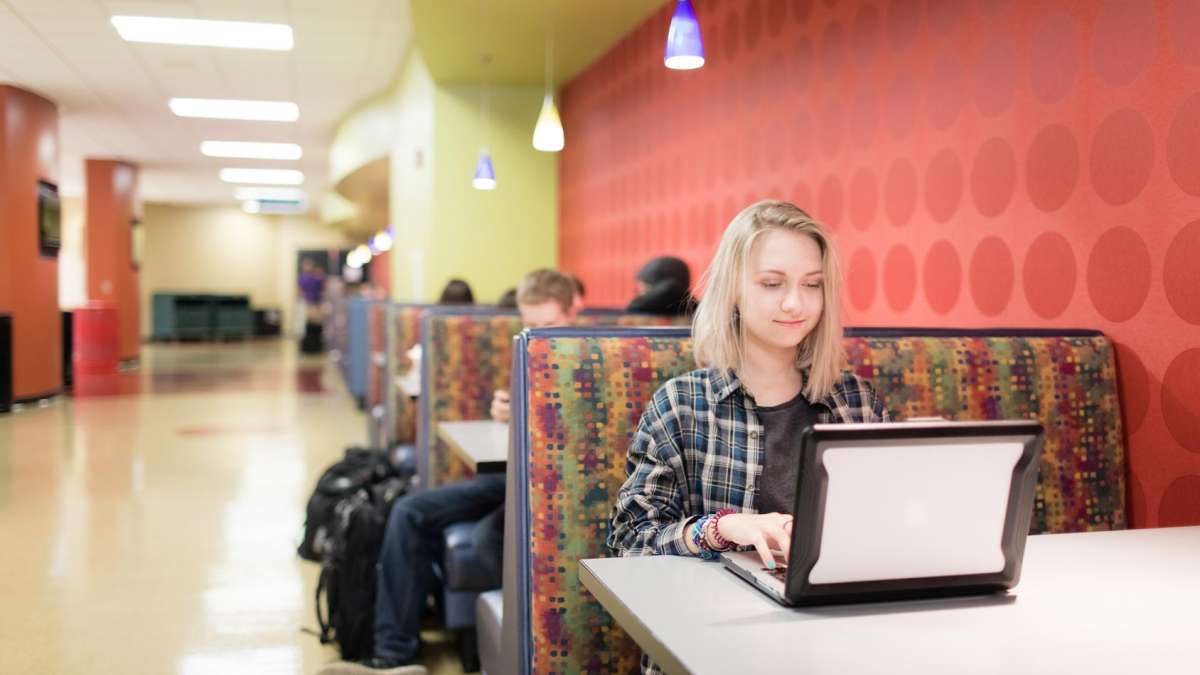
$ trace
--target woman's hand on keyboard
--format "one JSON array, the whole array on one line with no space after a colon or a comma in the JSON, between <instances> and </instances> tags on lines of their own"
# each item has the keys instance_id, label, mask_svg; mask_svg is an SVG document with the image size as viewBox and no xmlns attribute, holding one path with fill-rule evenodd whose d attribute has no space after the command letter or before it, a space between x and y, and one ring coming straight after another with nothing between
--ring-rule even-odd
<instances>
[{"instance_id":1,"label":"woman's hand on keyboard","mask_svg":"<svg viewBox=\"0 0 1200 675\"><path fill-rule=\"evenodd\" d=\"M785 561L790 553L792 518L791 514L775 513L767 514L730 514L720 518L718 524L720 536L740 546L754 546L761 558L765 568L774 569L776 563L771 549L781 550Z\"/></svg>"}]
</instances>

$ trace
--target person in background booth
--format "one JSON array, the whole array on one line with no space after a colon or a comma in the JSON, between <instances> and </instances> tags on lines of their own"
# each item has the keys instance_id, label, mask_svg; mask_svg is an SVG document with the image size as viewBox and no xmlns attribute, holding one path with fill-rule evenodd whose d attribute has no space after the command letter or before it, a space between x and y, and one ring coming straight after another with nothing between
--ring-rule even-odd
<instances>
[{"instance_id":1,"label":"person in background booth","mask_svg":"<svg viewBox=\"0 0 1200 675\"><path fill-rule=\"evenodd\" d=\"M374 656L358 663L341 661L329 664L320 670L320 675L424 675L427 669L415 663L420 646L419 626L427 595L435 585L434 560L440 551L444 528L459 522L478 520L475 530L476 552L481 566L497 587L501 581L505 473L484 473L463 481L400 497L393 505L387 522L378 565L374 631ZM543 269L529 273L517 289L518 310L525 328L569 325L575 317L573 306L574 287L568 276L553 270ZM493 400L492 417L498 421L509 422L508 392L500 409Z\"/></svg>"},{"instance_id":2,"label":"person in background booth","mask_svg":"<svg viewBox=\"0 0 1200 675\"><path fill-rule=\"evenodd\" d=\"M575 293L573 306L577 314L583 310L586 290L584 284L577 276L569 275L570 278L574 285Z\"/></svg>"},{"instance_id":3,"label":"person in background booth","mask_svg":"<svg viewBox=\"0 0 1200 675\"><path fill-rule=\"evenodd\" d=\"M527 328L559 326L567 324L577 316L581 303L578 298L578 282L573 278L556 270L544 269L529 273L517 291L517 300L523 323ZM494 420L509 422L511 404L509 390L495 390L490 412Z\"/></svg>"},{"instance_id":4,"label":"person in background booth","mask_svg":"<svg viewBox=\"0 0 1200 675\"><path fill-rule=\"evenodd\" d=\"M449 280L443 289L437 304L443 305L474 304L474 299L472 289L466 281L457 278Z\"/></svg>"},{"instance_id":5,"label":"person in background booth","mask_svg":"<svg viewBox=\"0 0 1200 675\"><path fill-rule=\"evenodd\" d=\"M496 306L499 309L517 309L517 288L510 288L503 293L497 301Z\"/></svg>"},{"instance_id":6,"label":"person in background booth","mask_svg":"<svg viewBox=\"0 0 1200 675\"><path fill-rule=\"evenodd\" d=\"M686 262L676 257L664 256L649 260L636 275L638 293L627 308L629 312L675 316L689 315L694 311L696 303L690 292L690 272Z\"/></svg>"},{"instance_id":7,"label":"person in background booth","mask_svg":"<svg viewBox=\"0 0 1200 675\"><path fill-rule=\"evenodd\" d=\"M648 404L628 450L627 479L619 491L613 511L609 548L620 556L668 554L715 558L719 552L741 547L755 547L767 569L776 565L772 549L788 554L800 448L796 441L804 427L817 423L885 422L890 418L884 402L868 381L846 370L841 321L842 281L837 253L825 229L800 208L782 201L762 201L745 208L727 227L705 278L705 289L693 321L693 350L699 369L667 381ZM644 655L643 670L655 670Z\"/></svg>"}]
</instances>

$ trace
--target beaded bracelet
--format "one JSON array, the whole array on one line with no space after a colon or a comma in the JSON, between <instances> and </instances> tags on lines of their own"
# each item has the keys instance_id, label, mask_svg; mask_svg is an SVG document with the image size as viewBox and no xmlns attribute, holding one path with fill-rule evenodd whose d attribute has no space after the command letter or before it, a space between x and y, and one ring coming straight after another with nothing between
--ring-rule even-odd
<instances>
[{"instance_id":1,"label":"beaded bracelet","mask_svg":"<svg viewBox=\"0 0 1200 675\"><path fill-rule=\"evenodd\" d=\"M696 520L691 526L691 539L698 552L697 554L701 559L708 560L714 559L716 555L707 545L704 535L704 531L711 516L705 516Z\"/></svg>"},{"instance_id":2,"label":"beaded bracelet","mask_svg":"<svg viewBox=\"0 0 1200 675\"><path fill-rule=\"evenodd\" d=\"M732 551L737 545L721 536L719 530L719 521L723 516L737 513L733 508L724 508L707 518L705 525L709 530L705 538L707 541L713 543L708 548L717 551Z\"/></svg>"},{"instance_id":3,"label":"beaded bracelet","mask_svg":"<svg viewBox=\"0 0 1200 675\"><path fill-rule=\"evenodd\" d=\"M698 551L703 551L707 549L703 535L704 527L709 517L705 516L694 521L691 527L691 541Z\"/></svg>"}]
</instances>

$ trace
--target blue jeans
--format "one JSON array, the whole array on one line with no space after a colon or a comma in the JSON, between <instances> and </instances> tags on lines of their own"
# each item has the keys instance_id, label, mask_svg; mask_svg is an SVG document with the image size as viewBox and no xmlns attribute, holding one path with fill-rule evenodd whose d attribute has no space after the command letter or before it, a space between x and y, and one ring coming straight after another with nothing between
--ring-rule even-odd
<instances>
[{"instance_id":1,"label":"blue jeans","mask_svg":"<svg viewBox=\"0 0 1200 675\"><path fill-rule=\"evenodd\" d=\"M483 518L503 507L505 491L505 474L482 474L471 479L405 496L395 502L389 515L379 560L374 632L374 651L376 656L413 661L420 647L419 626L426 597L435 584L433 565L442 551L443 530L454 523ZM487 568L500 569L502 539L490 532L494 518L486 518L476 536L478 556Z\"/></svg>"}]
</instances>

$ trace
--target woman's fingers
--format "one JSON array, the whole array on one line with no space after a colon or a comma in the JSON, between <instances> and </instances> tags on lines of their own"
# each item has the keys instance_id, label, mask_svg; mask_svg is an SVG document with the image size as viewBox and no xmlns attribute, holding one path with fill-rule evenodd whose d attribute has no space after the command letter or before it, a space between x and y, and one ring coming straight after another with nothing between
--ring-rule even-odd
<instances>
[{"instance_id":1,"label":"woman's fingers","mask_svg":"<svg viewBox=\"0 0 1200 675\"><path fill-rule=\"evenodd\" d=\"M790 554L790 544L791 538L789 533L782 527L774 527L767 530L767 538L781 551L784 561L787 562Z\"/></svg>"},{"instance_id":2,"label":"woman's fingers","mask_svg":"<svg viewBox=\"0 0 1200 675\"><path fill-rule=\"evenodd\" d=\"M753 544L761 558L764 568L771 569L775 568L774 558L767 541L764 535L760 531Z\"/></svg>"}]
</instances>

